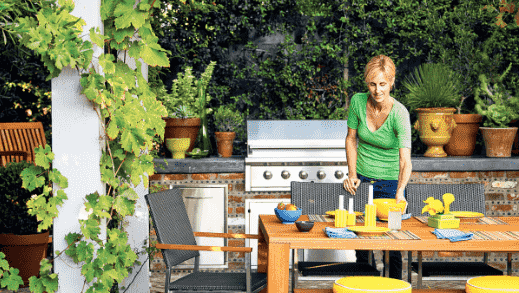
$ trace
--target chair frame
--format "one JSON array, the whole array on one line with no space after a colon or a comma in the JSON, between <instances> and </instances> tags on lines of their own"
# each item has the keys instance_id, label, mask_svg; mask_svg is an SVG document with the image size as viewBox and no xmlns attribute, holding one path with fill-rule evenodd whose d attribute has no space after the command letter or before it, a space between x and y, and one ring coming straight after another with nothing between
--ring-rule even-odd
<instances>
[{"instance_id":1,"label":"chair frame","mask_svg":"<svg viewBox=\"0 0 519 293\"><path fill-rule=\"evenodd\" d=\"M426 187L443 189L442 192L449 192L454 194L459 193L459 188L467 188L480 189L473 192L481 197L479 201L473 201L472 198L464 198L456 197L456 201L450 207L457 206L458 208L462 208L469 204L469 210L479 212L486 214L484 200L484 184L476 183L464 183L460 184L408 184L406 188L406 198L412 202L408 206L408 212L415 214L419 214L423 204L421 200L415 201L412 200L414 195L413 192L414 186L421 190L421 187ZM418 264L417 277L417 288L422 290L423 284L423 280L466 280L474 276L455 276L451 277L445 276L437 276L423 277L423 260L422 251L417 251ZM408 282L411 283L412 279L412 259L413 261L412 251L408 251L408 264L407 268L408 272ZM508 253L507 274L511 276L511 253ZM483 261L484 264L488 265L488 252L484 252ZM417 194L425 194L419 191L418 190ZM436 198L441 199L439 194Z\"/></svg>"},{"instance_id":2,"label":"chair frame","mask_svg":"<svg viewBox=\"0 0 519 293\"><path fill-rule=\"evenodd\" d=\"M156 248L161 249L164 255L165 250L177 250L200 251L212 251L235 252L241 252L245 253L245 261L246 291L237 291L240 292L254 293L259 292L265 288L266 284L262 285L254 291L251 290L251 257L252 247L208 246L181 244L169 244L160 242L160 233L157 233L158 242L154 245ZM259 239L259 235L234 233L196 232L192 231L194 237L212 237L223 238L246 239ZM165 258L166 268L165 289L165 293L169 292L171 280L171 271L173 268ZM233 292L227 289L228 290L213 290L209 291L205 290L176 290L173 292L180 292L187 293L189 292L196 293L204 292L219 293ZM199 254L194 257L194 262L193 273L200 271L199 261ZM149 207L149 196L153 194L149 194L145 196L145 197ZM170 189L162 192L178 192L174 189ZM153 224L155 229L157 228L154 218L153 220ZM153 219L153 212L150 208L150 213Z\"/></svg>"},{"instance_id":3,"label":"chair frame","mask_svg":"<svg viewBox=\"0 0 519 293\"><path fill-rule=\"evenodd\" d=\"M365 189L365 192L352 195L343 188L342 183L325 183L303 182L291 181L291 195L292 197L291 202L297 206L302 208L304 214L323 214L327 211L335 209L338 204L338 198L332 201L328 198L323 198L319 201L315 200L312 198L304 198L305 196L298 198L294 197L294 190L301 188L315 188L315 184L319 184L321 188L325 190L324 193L333 194L340 190L340 193L348 197L353 197L357 199L354 202L354 210L362 210L365 202L367 203L368 191L367 187L368 183L361 183L362 187L359 187L358 192ZM299 277L298 267L299 263L297 255L297 249L292 249L292 288L295 288L295 285ZM336 279L337 276L312 276L311 278L303 277L308 280L331 280ZM372 256L372 253L368 253L368 263L376 269L376 264L375 260ZM311 205L307 205L308 202Z\"/></svg>"},{"instance_id":4,"label":"chair frame","mask_svg":"<svg viewBox=\"0 0 519 293\"><path fill-rule=\"evenodd\" d=\"M239 247L217 246L182 245L176 244L168 244L158 243L154 246L159 249L163 249L201 251L213 251L236 252L245 252L246 283L247 293L259 292L264 288L262 287L255 291L251 291L251 257L252 247ZM195 237L212 237L233 239L259 239L259 235L248 234L230 233L197 232L193 232ZM172 267L167 267L166 272L165 289L169 288ZM193 271L198 273L199 269L199 256L196 256ZM199 293L205 291L193 290L186 290L178 291L178 290L174 292L191 293ZM225 293L230 291L226 290L224 291L207 291L214 293Z\"/></svg>"}]
</instances>

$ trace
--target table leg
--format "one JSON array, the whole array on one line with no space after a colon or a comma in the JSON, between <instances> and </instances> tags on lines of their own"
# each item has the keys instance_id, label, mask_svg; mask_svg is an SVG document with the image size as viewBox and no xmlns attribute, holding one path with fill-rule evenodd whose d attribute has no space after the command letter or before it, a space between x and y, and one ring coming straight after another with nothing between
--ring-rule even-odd
<instances>
[{"instance_id":1,"label":"table leg","mask_svg":"<svg viewBox=\"0 0 519 293\"><path fill-rule=\"evenodd\" d=\"M385 277L389 277L389 251L384 251L384 275Z\"/></svg>"},{"instance_id":2,"label":"table leg","mask_svg":"<svg viewBox=\"0 0 519 293\"><path fill-rule=\"evenodd\" d=\"M296 270L296 268L298 265L298 260L297 256L298 254L298 250L296 249L292 249L292 290L291 292L293 293L295 289L297 281L298 274L298 270Z\"/></svg>"},{"instance_id":3,"label":"table leg","mask_svg":"<svg viewBox=\"0 0 519 293\"><path fill-rule=\"evenodd\" d=\"M408 282L411 283L412 283L412 251L408 251L407 267L408 275Z\"/></svg>"},{"instance_id":4,"label":"table leg","mask_svg":"<svg viewBox=\"0 0 519 293\"><path fill-rule=\"evenodd\" d=\"M422 269L422 251L418 251L417 253L418 257L418 276L417 285L417 289L422 289L422 280L423 274Z\"/></svg>"},{"instance_id":5,"label":"table leg","mask_svg":"<svg viewBox=\"0 0 519 293\"><path fill-rule=\"evenodd\" d=\"M512 253L508 253L507 256L507 275L511 276L512 274Z\"/></svg>"},{"instance_id":6,"label":"table leg","mask_svg":"<svg viewBox=\"0 0 519 293\"><path fill-rule=\"evenodd\" d=\"M268 266L267 283L268 293L288 293L289 283L289 276L290 248L289 244L273 244L271 242L268 246Z\"/></svg>"},{"instance_id":7,"label":"table leg","mask_svg":"<svg viewBox=\"0 0 519 293\"><path fill-rule=\"evenodd\" d=\"M257 262L257 272L262 273L267 273L268 262L267 255L268 250L268 246L265 239L264 234L262 230L262 225L260 220L260 226L258 230L259 239L258 240L258 250L257 255L258 253Z\"/></svg>"}]
</instances>

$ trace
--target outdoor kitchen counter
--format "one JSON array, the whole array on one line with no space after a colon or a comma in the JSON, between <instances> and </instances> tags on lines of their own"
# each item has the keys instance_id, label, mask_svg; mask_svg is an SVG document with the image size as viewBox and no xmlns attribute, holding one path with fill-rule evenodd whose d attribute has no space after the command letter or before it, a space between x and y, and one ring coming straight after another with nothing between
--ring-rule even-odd
<instances>
[{"instance_id":1,"label":"outdoor kitchen counter","mask_svg":"<svg viewBox=\"0 0 519 293\"><path fill-rule=\"evenodd\" d=\"M421 156L412 156L413 172L455 171L506 171L511 170L515 171L519 170L519 156L513 156L509 158L491 158L484 156L458 157L430 158ZM178 159L166 159L169 165L165 166L163 158L155 159L155 170L157 174L182 174L205 173L244 173L245 167L245 157L241 156L234 156L230 158L211 157L199 159L193 159L189 158L177 160ZM160 168L164 165L164 169Z\"/></svg>"}]
</instances>

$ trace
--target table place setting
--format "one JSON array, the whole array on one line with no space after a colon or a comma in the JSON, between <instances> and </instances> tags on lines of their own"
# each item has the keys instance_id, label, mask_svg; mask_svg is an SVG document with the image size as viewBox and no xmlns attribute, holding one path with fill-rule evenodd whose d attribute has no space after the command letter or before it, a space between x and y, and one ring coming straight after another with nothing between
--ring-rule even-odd
<instances>
[{"instance_id":1,"label":"table place setting","mask_svg":"<svg viewBox=\"0 0 519 293\"><path fill-rule=\"evenodd\" d=\"M319 222L333 222L335 221L333 212L336 212L334 211L330 211L325 215L316 215L314 214L308 215L310 221ZM362 212L355 212L356 216L356 221L359 223L364 223L364 217ZM411 219L412 215L411 213L407 213L402 215L402 220L406 220ZM377 218L377 223L383 223L388 221L379 220L381 219ZM425 224L427 221L427 217L425 217ZM423 223L423 220L419 220L422 221ZM507 223L502 222L505 224Z\"/></svg>"},{"instance_id":2,"label":"table place setting","mask_svg":"<svg viewBox=\"0 0 519 293\"><path fill-rule=\"evenodd\" d=\"M473 220L475 220L476 221L471 221L472 224L495 225L510 225L497 217L492 217L482 216L484 217L479 217ZM428 216L415 216L416 219L425 224L429 223L428 222ZM461 222L461 224L465 222L463 218Z\"/></svg>"},{"instance_id":3,"label":"table place setting","mask_svg":"<svg viewBox=\"0 0 519 293\"><path fill-rule=\"evenodd\" d=\"M472 239L474 235L473 233L469 233L463 232L459 230L453 229L440 229L436 229L430 232L434 234L435 234L438 239L448 239L452 242L454 242L468 240Z\"/></svg>"},{"instance_id":4,"label":"table place setting","mask_svg":"<svg viewBox=\"0 0 519 293\"><path fill-rule=\"evenodd\" d=\"M339 228L325 227L324 232L329 238L350 239L372 239L405 240L418 240L422 239L412 232L411 231L403 230L382 231L376 235L375 234L369 235L358 235L353 231L352 231L347 228ZM360 227L358 226L352 226L355 227Z\"/></svg>"}]
</instances>

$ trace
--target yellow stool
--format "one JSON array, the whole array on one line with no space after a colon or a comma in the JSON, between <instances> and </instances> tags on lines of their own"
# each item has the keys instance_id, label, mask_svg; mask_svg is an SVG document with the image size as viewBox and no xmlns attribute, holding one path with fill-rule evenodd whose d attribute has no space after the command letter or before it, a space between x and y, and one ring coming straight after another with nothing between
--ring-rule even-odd
<instances>
[{"instance_id":1,"label":"yellow stool","mask_svg":"<svg viewBox=\"0 0 519 293\"><path fill-rule=\"evenodd\" d=\"M475 277L467 280L466 287L466 292L469 293L497 292L519 292L519 277L513 276L484 276L480 277Z\"/></svg>"},{"instance_id":2,"label":"yellow stool","mask_svg":"<svg viewBox=\"0 0 519 293\"><path fill-rule=\"evenodd\" d=\"M350 293L367 292L374 293L378 292L382 293L391 292L400 292L411 293L412 289L411 284L405 281L391 278L380 277L374 276L354 276L350 277L346 277L336 280L333 286L333 293Z\"/></svg>"}]
</instances>

